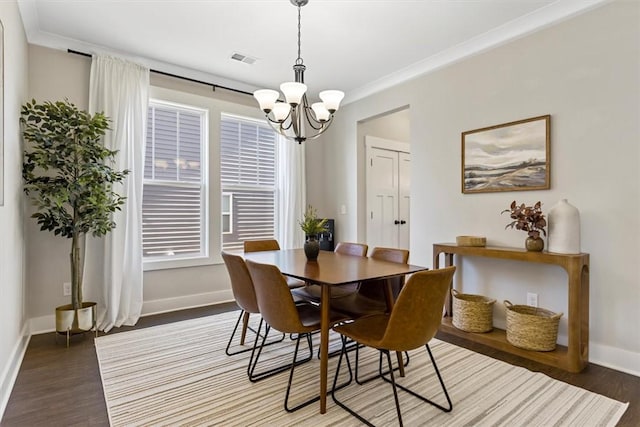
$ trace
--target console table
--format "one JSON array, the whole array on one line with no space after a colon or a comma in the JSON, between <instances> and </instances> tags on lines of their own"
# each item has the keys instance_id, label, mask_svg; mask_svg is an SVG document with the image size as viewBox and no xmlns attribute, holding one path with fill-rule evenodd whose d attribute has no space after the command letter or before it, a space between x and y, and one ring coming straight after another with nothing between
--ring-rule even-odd
<instances>
[{"instance_id":1,"label":"console table","mask_svg":"<svg viewBox=\"0 0 640 427\"><path fill-rule=\"evenodd\" d=\"M452 323L452 302L450 296L447 301L446 312L440 331L457 336L541 363L560 368L570 372L579 372L588 365L589 317L589 254L559 254L547 252L533 252L515 248L460 246L448 243L433 244L433 268L440 268L440 255L444 255L444 266L454 265L454 256L471 256L557 265L565 269L568 276L568 346L556 346L555 351L545 352L531 351L515 347L506 340L506 331L495 328L489 333L470 333L455 328Z\"/></svg>"}]
</instances>

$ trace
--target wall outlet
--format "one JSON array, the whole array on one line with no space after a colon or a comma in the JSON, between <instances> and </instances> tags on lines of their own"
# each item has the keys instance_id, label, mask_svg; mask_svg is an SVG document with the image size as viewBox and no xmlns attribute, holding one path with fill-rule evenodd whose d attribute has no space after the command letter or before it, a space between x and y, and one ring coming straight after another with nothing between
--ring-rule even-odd
<instances>
[{"instance_id":1,"label":"wall outlet","mask_svg":"<svg viewBox=\"0 0 640 427\"><path fill-rule=\"evenodd\" d=\"M534 293L527 293L527 305L534 307L538 307L538 294Z\"/></svg>"},{"instance_id":2,"label":"wall outlet","mask_svg":"<svg viewBox=\"0 0 640 427\"><path fill-rule=\"evenodd\" d=\"M63 285L63 296L70 296L71 294L71 283L69 282L64 282Z\"/></svg>"}]
</instances>

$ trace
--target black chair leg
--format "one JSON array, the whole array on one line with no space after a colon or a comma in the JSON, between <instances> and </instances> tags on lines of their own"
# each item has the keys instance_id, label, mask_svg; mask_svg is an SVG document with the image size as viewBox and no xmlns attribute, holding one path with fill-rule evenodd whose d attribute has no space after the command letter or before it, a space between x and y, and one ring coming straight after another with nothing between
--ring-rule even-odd
<instances>
[{"instance_id":1,"label":"black chair leg","mask_svg":"<svg viewBox=\"0 0 640 427\"><path fill-rule=\"evenodd\" d=\"M374 425L354 411L345 404L338 399L336 395L336 391L343 387L337 387L337 382L340 372L343 356L346 360L346 363L350 373L351 371L351 366L348 354L346 343L346 337L342 336L342 348L339 357L335 375L331 392L332 400L339 406L361 421L361 422L370 427L374 427ZM343 385L344 388L348 383ZM351 377L349 382L351 382ZM357 364L356 367L357 370Z\"/></svg>"},{"instance_id":2,"label":"black chair leg","mask_svg":"<svg viewBox=\"0 0 640 427\"><path fill-rule=\"evenodd\" d=\"M241 310L240 314L234 328L226 347L225 352L228 356L231 356L251 351L253 351L255 347L254 346L235 351L230 351L231 345L235 336L241 321L245 312L244 310ZM284 341L284 334L280 339L266 343L265 345L270 345ZM259 330L257 331L250 327L246 328L259 335Z\"/></svg>"},{"instance_id":3,"label":"black chair leg","mask_svg":"<svg viewBox=\"0 0 640 427\"><path fill-rule=\"evenodd\" d=\"M404 426L403 425L399 399L398 397L396 385L395 381L394 370L392 366L391 358L389 350L380 351L386 355L387 361L393 392L396 408L399 423L400 427Z\"/></svg>"},{"instance_id":4,"label":"black chair leg","mask_svg":"<svg viewBox=\"0 0 640 427\"><path fill-rule=\"evenodd\" d=\"M247 369L247 372L250 382L257 382L261 380L272 376L287 370L291 367L291 364L287 364L270 369L259 373L255 373L255 370L258 364L260 356L264 347L271 344L265 344L268 334L271 328L262 318L258 327L258 332L261 330L264 321L265 327L265 332L261 344L258 346L258 341L260 336L259 332L256 337L253 350L249 361L249 365ZM309 356L299 361L295 362L297 365L310 361L313 355L311 349ZM283 333L283 337L280 341L285 338Z\"/></svg>"},{"instance_id":5,"label":"black chair leg","mask_svg":"<svg viewBox=\"0 0 640 427\"><path fill-rule=\"evenodd\" d=\"M286 392L284 405L286 412L294 412L311 404L318 401L320 397L316 396L306 401L291 408L289 406L289 399L293 378L295 366L299 364L296 361L299 345L300 335L297 341L290 373L287 390ZM337 374L334 379L334 383L331 392L345 387L351 383L353 378L351 367L349 366L349 379L344 383L340 385L336 385L337 381ZM305 333L309 345L310 357L313 357L312 341L310 333ZM328 390L327 394L329 394Z\"/></svg>"},{"instance_id":6,"label":"black chair leg","mask_svg":"<svg viewBox=\"0 0 640 427\"><path fill-rule=\"evenodd\" d=\"M429 346L425 346L448 403L448 407L444 407L418 394L411 390L396 383L395 380L394 369L392 364L390 351L386 350L380 350L379 369L380 373L372 378L365 379L366 382L379 377L392 385L398 419L400 426L403 426L400 404L397 389L401 389L418 398L440 409L445 412L450 412L453 406L445 385ZM337 379L339 374L343 356L345 357L350 370L350 364L348 354L345 347L346 340L343 336L343 346L336 370L336 374L331 392L333 401L339 406L368 426L373 427L373 424L339 400L336 396L335 391L337 390L336 385ZM382 358L383 352L386 356L387 362L387 371L383 373ZM356 380L357 382L358 356L358 351L356 348ZM389 373L390 379L384 376Z\"/></svg>"},{"instance_id":7,"label":"black chair leg","mask_svg":"<svg viewBox=\"0 0 640 427\"><path fill-rule=\"evenodd\" d=\"M361 380L358 374L359 370L359 353L358 348L362 347L364 346L359 346L356 349L355 379L357 384L363 385L371 381L379 378L389 373L389 371L383 371L382 362L382 353L379 354L379 361L378 374L374 374ZM404 367L408 366L410 358L408 352L404 352L406 359L404 362ZM392 370L399 370L399 367L397 367Z\"/></svg>"},{"instance_id":8,"label":"black chair leg","mask_svg":"<svg viewBox=\"0 0 640 427\"><path fill-rule=\"evenodd\" d=\"M428 344L425 346L428 354L432 363L432 365L440 383L443 392L445 396L447 401L447 405L446 407L434 402L431 400L401 385L397 385L397 387L406 392L420 399L425 402L430 404L436 407L444 412L451 412L453 405L441 375L438 368L435 360ZM382 375L383 380L389 382L390 380Z\"/></svg>"}]
</instances>

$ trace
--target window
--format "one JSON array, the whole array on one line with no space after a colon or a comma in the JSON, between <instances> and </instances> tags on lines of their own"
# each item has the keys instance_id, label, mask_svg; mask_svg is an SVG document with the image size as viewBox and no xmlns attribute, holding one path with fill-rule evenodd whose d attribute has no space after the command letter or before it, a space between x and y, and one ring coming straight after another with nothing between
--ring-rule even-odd
<instances>
[{"instance_id":1,"label":"window","mask_svg":"<svg viewBox=\"0 0 640 427\"><path fill-rule=\"evenodd\" d=\"M222 114L220 132L220 172L222 191L222 231L223 250L241 249L245 240L272 238L276 235L275 224L276 169L275 160L277 135L264 121ZM224 210L227 202L231 210Z\"/></svg>"},{"instance_id":2,"label":"window","mask_svg":"<svg viewBox=\"0 0 640 427\"><path fill-rule=\"evenodd\" d=\"M229 234L233 232L232 226L233 220L232 211L233 197L232 193L222 193L222 206L221 210L222 218L222 234Z\"/></svg>"},{"instance_id":3,"label":"window","mask_svg":"<svg viewBox=\"0 0 640 427\"><path fill-rule=\"evenodd\" d=\"M208 180L206 159L208 119L207 110L182 105L152 100L149 102L143 188L143 254L145 261L199 258L208 256L207 237L207 184Z\"/></svg>"}]
</instances>

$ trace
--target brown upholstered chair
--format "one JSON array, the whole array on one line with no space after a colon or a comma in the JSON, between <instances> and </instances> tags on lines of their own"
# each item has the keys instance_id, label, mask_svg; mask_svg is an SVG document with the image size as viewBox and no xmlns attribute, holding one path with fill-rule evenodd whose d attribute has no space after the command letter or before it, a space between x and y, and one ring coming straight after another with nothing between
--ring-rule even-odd
<instances>
[{"instance_id":1,"label":"brown upholstered chair","mask_svg":"<svg viewBox=\"0 0 640 427\"><path fill-rule=\"evenodd\" d=\"M273 239L263 239L259 240L254 240L244 241L244 252L255 252L264 251L279 250L281 249L277 240Z\"/></svg>"},{"instance_id":2,"label":"brown upholstered chair","mask_svg":"<svg viewBox=\"0 0 640 427\"><path fill-rule=\"evenodd\" d=\"M243 325L240 340L240 345L244 345L248 328L249 318L250 314L259 314L260 312L252 280L244 260L241 256L236 255L225 252L221 253L231 280L232 291L237 304L241 309L240 314L233 330L225 351L229 356L250 351L252 352L249 361L247 372L249 379L253 382L263 379L282 371L289 369L289 365L280 366L263 372L257 373L255 371L258 364L259 352L256 356L256 346L258 343L264 319L261 318L256 335L253 346L237 351L231 351L230 348L242 319ZM263 345L269 345L284 341L284 335L279 339L265 343L268 334L268 330L264 335Z\"/></svg>"},{"instance_id":3,"label":"brown upholstered chair","mask_svg":"<svg viewBox=\"0 0 640 427\"><path fill-rule=\"evenodd\" d=\"M391 282L392 297L395 298L399 293L404 281L404 276L381 280L377 280L360 283L357 292L332 300L332 309L344 313L350 317L355 318L365 315L384 312L388 311L388 307L385 292L387 281ZM397 263L404 264L408 263L409 255L409 251L404 249L376 247L372 251L370 258Z\"/></svg>"},{"instance_id":4,"label":"brown upholstered chair","mask_svg":"<svg viewBox=\"0 0 640 427\"><path fill-rule=\"evenodd\" d=\"M244 241L244 253L265 251L280 250L280 246L277 240L273 239L263 239L259 240L252 240ZM305 286L305 282L291 277L286 277L287 283L290 289L301 288Z\"/></svg>"},{"instance_id":5,"label":"brown upholstered chair","mask_svg":"<svg viewBox=\"0 0 640 427\"><path fill-rule=\"evenodd\" d=\"M346 255L359 256L363 257L367 255L368 248L367 244L347 242L339 242L335 248L333 252Z\"/></svg>"},{"instance_id":6,"label":"brown upholstered chair","mask_svg":"<svg viewBox=\"0 0 640 427\"><path fill-rule=\"evenodd\" d=\"M335 246L334 252L338 254L363 257L367 255L368 245L359 243L341 242ZM292 290L292 292L297 298L314 303L319 304L321 300L321 286L312 284L308 284L305 287ZM352 294L358 290L358 283L339 286L331 286L331 298L340 298Z\"/></svg>"},{"instance_id":7,"label":"brown upholstered chair","mask_svg":"<svg viewBox=\"0 0 640 427\"><path fill-rule=\"evenodd\" d=\"M288 384L285 396L284 407L288 412L292 412L319 400L319 395L293 407L289 407L289 399L295 367L301 363L297 359L300 341L302 338L306 339L309 347L309 359L312 355L312 346L311 333L320 330L321 313L319 307L311 304L296 304L288 288L284 277L276 266L267 264L260 264L247 259L246 263L254 284L258 304L261 314L266 321L268 329L272 327L280 332L297 335L296 345L291 366ZM330 312L330 321L332 325L348 319L338 313ZM343 386L351 382L351 375L348 380Z\"/></svg>"},{"instance_id":8,"label":"brown upholstered chair","mask_svg":"<svg viewBox=\"0 0 640 427\"><path fill-rule=\"evenodd\" d=\"M336 397L336 386L343 357L347 357L347 364L350 368L346 346L347 338L380 351L380 364L379 373L376 377L391 383L399 422L402 426L402 418L397 387L446 412L450 412L453 406L428 343L435 335L441 323L444 303L455 270L454 266L446 268L415 273L407 282L401 291L390 313L383 313L364 316L352 322L336 326L332 329L341 334L343 345L332 389L332 399L339 405L367 425L372 424ZM447 406L443 406L403 386L396 384L392 366L390 352L409 351L423 346L426 349L447 401ZM382 354L386 356L388 369L385 373L382 369ZM356 346L356 370L357 372L359 350Z\"/></svg>"}]
</instances>

